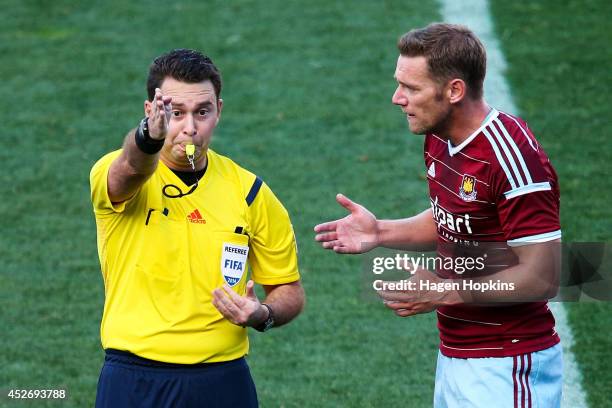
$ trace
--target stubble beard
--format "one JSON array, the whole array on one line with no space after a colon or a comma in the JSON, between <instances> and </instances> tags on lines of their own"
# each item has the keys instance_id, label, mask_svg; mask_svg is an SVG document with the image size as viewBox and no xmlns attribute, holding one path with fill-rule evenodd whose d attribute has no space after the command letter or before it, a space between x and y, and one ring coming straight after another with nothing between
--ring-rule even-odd
<instances>
[{"instance_id":1,"label":"stubble beard","mask_svg":"<svg viewBox=\"0 0 612 408\"><path fill-rule=\"evenodd\" d=\"M447 106L446 110L441 112L440 113L435 123L421 133L419 134L427 134L425 133L435 134L439 136L444 137L450 127L451 119L451 107ZM443 99L443 95L441 91L437 93L435 98L437 102L441 103Z\"/></svg>"}]
</instances>

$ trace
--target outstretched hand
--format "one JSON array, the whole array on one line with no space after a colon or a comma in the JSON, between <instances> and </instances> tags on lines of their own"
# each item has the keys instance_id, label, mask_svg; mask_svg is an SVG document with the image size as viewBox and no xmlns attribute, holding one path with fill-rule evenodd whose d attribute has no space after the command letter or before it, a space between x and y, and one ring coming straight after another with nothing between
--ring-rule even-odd
<instances>
[{"instance_id":1,"label":"outstretched hand","mask_svg":"<svg viewBox=\"0 0 612 408\"><path fill-rule=\"evenodd\" d=\"M257 326L267 318L267 309L262 306L254 291L254 282L250 279L247 283L246 292L245 296L240 296L226 284L221 287L214 290L212 303L222 315L233 323L240 326Z\"/></svg>"},{"instance_id":2,"label":"outstretched hand","mask_svg":"<svg viewBox=\"0 0 612 408\"><path fill-rule=\"evenodd\" d=\"M172 97L168 96L163 96L162 92L160 88L156 88L154 97L152 102L150 102L147 112L149 132L150 137L155 140L161 140L165 139L172 113Z\"/></svg>"},{"instance_id":3,"label":"outstretched hand","mask_svg":"<svg viewBox=\"0 0 612 408\"><path fill-rule=\"evenodd\" d=\"M317 234L315 240L322 243L322 247L326 249L331 249L338 253L351 253L351 254L367 252L377 246L379 242L377 220L375 216L368 210L364 207L352 201L347 197L341 194L337 194L336 201L350 212L350 214L341 219L320 224L315 226L314 230Z\"/></svg>"},{"instance_id":4,"label":"outstretched hand","mask_svg":"<svg viewBox=\"0 0 612 408\"><path fill-rule=\"evenodd\" d=\"M398 316L403 317L407 317L430 312L436 310L439 306L459 304L466 302L458 291L450 281L442 279L435 274L425 269L421 268L416 269L413 267L406 270L413 274L409 281L412 285L408 290L381 290L377 291L378 295L382 298L385 306L390 309Z\"/></svg>"}]
</instances>

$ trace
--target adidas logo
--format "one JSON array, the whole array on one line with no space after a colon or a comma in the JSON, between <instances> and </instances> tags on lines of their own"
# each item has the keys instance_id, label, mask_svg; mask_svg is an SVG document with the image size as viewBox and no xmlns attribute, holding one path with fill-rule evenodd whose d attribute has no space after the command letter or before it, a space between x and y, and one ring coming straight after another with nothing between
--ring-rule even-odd
<instances>
[{"instance_id":1,"label":"adidas logo","mask_svg":"<svg viewBox=\"0 0 612 408\"><path fill-rule=\"evenodd\" d=\"M435 177L435 162L432 162L428 169L427 173L431 178Z\"/></svg>"},{"instance_id":2,"label":"adidas logo","mask_svg":"<svg viewBox=\"0 0 612 408\"><path fill-rule=\"evenodd\" d=\"M195 209L192 213L187 216L187 219L191 222L193 223L204 224L206 223L206 221L201 215L198 209Z\"/></svg>"}]
</instances>

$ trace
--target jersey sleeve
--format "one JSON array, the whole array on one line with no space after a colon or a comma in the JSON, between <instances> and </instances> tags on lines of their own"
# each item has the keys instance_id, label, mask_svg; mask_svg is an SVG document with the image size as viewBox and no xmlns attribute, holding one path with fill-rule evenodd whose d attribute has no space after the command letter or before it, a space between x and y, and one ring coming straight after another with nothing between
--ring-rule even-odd
<instances>
[{"instance_id":1,"label":"jersey sleeve","mask_svg":"<svg viewBox=\"0 0 612 408\"><path fill-rule=\"evenodd\" d=\"M112 203L108 194L108 173L111 165L116 158L120 155L122 150L121 149L107 154L95 163L90 172L90 180L91 198L95 215L106 215L116 213L122 213L125 209L127 204L134 198L118 203Z\"/></svg>"},{"instance_id":2,"label":"jersey sleeve","mask_svg":"<svg viewBox=\"0 0 612 408\"><path fill-rule=\"evenodd\" d=\"M527 145L522 146L513 152L512 156L508 156L493 169L492 183L496 199L499 220L508 244L512 246L535 242L544 242L562 238L561 234L559 214L559 193L556 175L546 156L540 149L536 150Z\"/></svg>"},{"instance_id":3,"label":"jersey sleeve","mask_svg":"<svg viewBox=\"0 0 612 408\"><path fill-rule=\"evenodd\" d=\"M288 213L269 187L264 183L262 183L253 198L253 188L249 194L251 197L246 200L251 202L249 206L251 230L251 237L249 259L253 279L256 283L264 285L275 285L293 282L301 279L298 270L297 249L295 237Z\"/></svg>"}]
</instances>

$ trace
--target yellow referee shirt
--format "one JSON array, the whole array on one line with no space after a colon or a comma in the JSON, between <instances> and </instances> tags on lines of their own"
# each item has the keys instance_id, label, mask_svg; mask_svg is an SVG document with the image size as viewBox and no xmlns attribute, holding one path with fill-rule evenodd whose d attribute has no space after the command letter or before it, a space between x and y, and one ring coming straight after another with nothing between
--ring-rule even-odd
<instances>
[{"instance_id":1,"label":"yellow referee shirt","mask_svg":"<svg viewBox=\"0 0 612 408\"><path fill-rule=\"evenodd\" d=\"M90 173L91 195L97 227L98 251L105 288L105 302L101 328L102 347L128 351L142 357L159 361L185 364L226 361L242 357L248 352L247 329L234 325L223 317L212 304L212 291L227 282L239 295L244 295L249 272L256 283L267 285L288 283L299 280L295 240L288 213L266 184L231 160L208 149L208 167L197 188L192 194L179 198L168 198L162 194L163 186L170 184L179 186L184 193L190 189L175 174L160 161L156 171L130 200L115 205L109 200L107 186L108 169L121 150L109 153L94 165Z\"/></svg>"}]
</instances>

